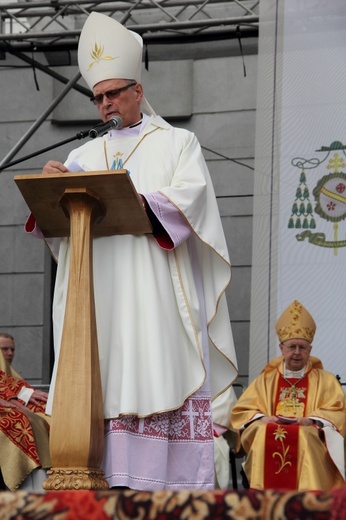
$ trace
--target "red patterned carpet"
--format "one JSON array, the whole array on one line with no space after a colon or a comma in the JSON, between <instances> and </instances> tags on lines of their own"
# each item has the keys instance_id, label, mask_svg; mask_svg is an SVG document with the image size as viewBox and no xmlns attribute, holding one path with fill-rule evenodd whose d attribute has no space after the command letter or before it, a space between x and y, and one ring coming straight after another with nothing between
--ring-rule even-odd
<instances>
[{"instance_id":1,"label":"red patterned carpet","mask_svg":"<svg viewBox=\"0 0 346 520\"><path fill-rule=\"evenodd\" d=\"M43 493L9 492L0 492L0 520L107 520L111 519L164 520L245 519L288 520L317 519L346 520L346 485L331 492L291 492L287 493L275 491L214 491L172 492L166 491L158 492L118 491L55 491Z\"/></svg>"}]
</instances>

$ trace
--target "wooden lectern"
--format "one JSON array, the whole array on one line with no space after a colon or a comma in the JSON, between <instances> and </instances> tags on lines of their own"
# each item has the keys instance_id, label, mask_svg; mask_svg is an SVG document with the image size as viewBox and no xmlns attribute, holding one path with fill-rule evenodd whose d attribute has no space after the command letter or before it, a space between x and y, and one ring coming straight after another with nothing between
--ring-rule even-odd
<instances>
[{"instance_id":1,"label":"wooden lectern","mask_svg":"<svg viewBox=\"0 0 346 520\"><path fill-rule=\"evenodd\" d=\"M51 419L50 450L52 466L43 485L46 490L91 489L107 489L108 485L100 468L103 454L104 430L103 398L99 363L93 287L92 243L93 236L108 236L118 234L141 234L150 233L152 229L141 200L126 170L53 174L18 175L14 179L45 238L70 236L70 270L64 322Z\"/></svg>"}]
</instances>

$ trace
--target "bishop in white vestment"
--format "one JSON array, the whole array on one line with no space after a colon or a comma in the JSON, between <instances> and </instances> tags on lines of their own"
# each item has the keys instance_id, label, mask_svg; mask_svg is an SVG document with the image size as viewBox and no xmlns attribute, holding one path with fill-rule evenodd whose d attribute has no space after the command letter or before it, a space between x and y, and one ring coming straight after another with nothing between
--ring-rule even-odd
<instances>
[{"instance_id":1,"label":"bishop in white vestment","mask_svg":"<svg viewBox=\"0 0 346 520\"><path fill-rule=\"evenodd\" d=\"M141 39L114 20L93 12L88 18L81 33L78 56L81 73L94 93L94 100L104 121L115 115L122 117L123 126L89 142L71 152L64 165L53 161L47 164L44 171L92 171L123 168L127 170L136 189L140 193L153 227L153 234L140 236L123 235L93 239L95 308L105 417L105 447L102 468L111 487L122 486L143 490L214 488L213 422L227 428L232 398L212 414L212 400L229 389L238 374L225 292L231 280L229 256L213 187L198 141L193 133L173 127L154 113L144 96L139 82L142 51ZM69 239L54 239L50 244L58 264L53 306L54 340L57 366L63 323L69 271ZM55 367L47 411L51 409L54 393ZM102 53L95 57L96 46Z\"/></svg>"}]
</instances>

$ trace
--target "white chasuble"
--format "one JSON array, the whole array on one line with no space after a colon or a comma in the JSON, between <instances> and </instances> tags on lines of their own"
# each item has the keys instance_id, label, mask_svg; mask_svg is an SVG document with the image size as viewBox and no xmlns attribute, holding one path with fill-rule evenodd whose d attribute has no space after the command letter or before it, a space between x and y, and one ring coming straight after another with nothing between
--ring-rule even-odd
<instances>
[{"instance_id":1,"label":"white chasuble","mask_svg":"<svg viewBox=\"0 0 346 520\"><path fill-rule=\"evenodd\" d=\"M203 328L208 327L210 359L210 383L212 396L218 396L231 385L237 374L235 354L225 294L231 275L227 248L212 184L198 142L191 132L174 128L157 116L146 119L140 135L112 139L98 138L72 151L66 162L67 167L74 161L87 171L104 170L112 166L127 169L138 192L144 195L159 192L181 213L193 231L188 240L171 250L160 248L153 235L137 236L127 235L97 238L93 239L94 285L97 329L105 418L113 418L123 414L136 414L140 416L177 409L209 379L209 361L204 358L202 344ZM62 332L69 268L69 240L61 239L53 308L54 336L57 361ZM55 366L52 383L54 388ZM51 406L51 391L48 411ZM201 292L205 299L201 303Z\"/></svg>"}]
</instances>

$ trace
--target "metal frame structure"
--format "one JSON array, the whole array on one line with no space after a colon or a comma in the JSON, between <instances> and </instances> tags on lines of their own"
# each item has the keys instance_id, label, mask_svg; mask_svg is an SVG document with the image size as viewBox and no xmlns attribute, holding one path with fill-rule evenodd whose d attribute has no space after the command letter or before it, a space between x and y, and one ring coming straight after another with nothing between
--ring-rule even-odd
<instances>
[{"instance_id":1,"label":"metal frame structure","mask_svg":"<svg viewBox=\"0 0 346 520\"><path fill-rule=\"evenodd\" d=\"M120 0L116 1L108 0L90 2L89 0L52 0L48 1L30 0L7 3L0 0L0 49L5 42L22 50L28 49L35 51L49 48L51 52L63 48L76 48L81 27L87 15L93 11L101 12L113 17L142 36L144 43L201 41L228 38L240 28L243 35L249 32L253 35L257 34L259 17L259 0Z\"/></svg>"},{"instance_id":2,"label":"metal frame structure","mask_svg":"<svg viewBox=\"0 0 346 520\"><path fill-rule=\"evenodd\" d=\"M29 139L62 99L73 89L89 97L90 91L78 83L80 76L79 72L71 79L62 76L51 66L58 64L60 55L67 52L70 60L75 56L81 29L87 17L93 10L113 17L128 28L141 35L145 46L149 45L163 48L163 59L167 59L167 46L175 44L181 49L208 42L225 41L237 38L242 52L241 38L257 37L259 21L259 0L106 0L90 2L89 0L25 0L7 3L6 0L0 0L0 67L7 53L15 56L26 64L51 76L65 85L61 93L41 115L0 163L1 170L9 165L10 161ZM174 51L175 59L179 59L179 52Z\"/></svg>"}]
</instances>

